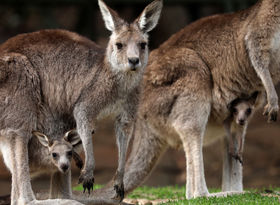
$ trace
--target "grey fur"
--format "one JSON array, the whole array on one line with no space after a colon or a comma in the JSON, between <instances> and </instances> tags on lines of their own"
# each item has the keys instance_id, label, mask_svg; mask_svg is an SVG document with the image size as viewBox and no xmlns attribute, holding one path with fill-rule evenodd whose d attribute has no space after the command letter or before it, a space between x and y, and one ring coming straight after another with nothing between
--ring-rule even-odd
<instances>
[{"instance_id":1,"label":"grey fur","mask_svg":"<svg viewBox=\"0 0 280 205\"><path fill-rule=\"evenodd\" d=\"M47 136L37 131L32 133L37 137L33 137L29 142L28 148L29 164L31 176L36 176L43 173L51 173L50 192L49 198L53 199L56 198L69 199L72 197L71 174L71 161L73 153L76 153L76 151L80 150L78 146L80 141L79 135L75 134L77 136L67 139L68 132L56 139L52 137ZM80 161L80 157L76 156ZM52 156L54 153L56 156Z\"/></svg>"},{"instance_id":2,"label":"grey fur","mask_svg":"<svg viewBox=\"0 0 280 205\"><path fill-rule=\"evenodd\" d=\"M4 156L4 160L12 174L12 204L36 204L35 197L31 188L28 161L28 144L33 130L39 130L47 135L56 137L56 133L64 133L69 130L76 128L81 139L85 154L85 163L79 179L89 191L93 185L93 177L94 163L92 140L92 132L95 128L95 121L109 115L118 116L120 122L117 127L117 141L120 156L117 173L118 173L114 186L117 192L114 198L120 201L123 195L123 170L129 134L137 105L138 86L148 59L148 49L146 45L149 36L138 27L139 18L134 23L130 24L119 18L114 18L114 23L119 24L112 32L106 51L88 39L71 32L60 30L44 30L32 33L19 35L10 39L0 46L0 103L0 134L1 150ZM118 15L113 10L106 6L104 2L99 0L99 5L108 10L107 14L113 16ZM151 6L158 5L158 9L153 12L160 12L162 1L157 0ZM152 15L149 20L156 24L158 19ZM138 58L137 62L130 61L130 57ZM127 50L133 48L133 57ZM117 47L117 43L122 43L122 48ZM150 4L145 11L150 11ZM45 204L53 204L50 200ZM141 46L142 42L146 46Z\"/></svg>"}]
</instances>

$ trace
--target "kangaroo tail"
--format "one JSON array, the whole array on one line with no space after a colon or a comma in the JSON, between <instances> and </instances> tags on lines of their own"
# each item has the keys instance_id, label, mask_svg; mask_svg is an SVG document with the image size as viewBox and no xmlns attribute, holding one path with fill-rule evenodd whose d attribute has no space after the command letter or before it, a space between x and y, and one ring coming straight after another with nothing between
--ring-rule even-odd
<instances>
[{"instance_id":1,"label":"kangaroo tail","mask_svg":"<svg viewBox=\"0 0 280 205\"><path fill-rule=\"evenodd\" d=\"M144 181L149 175L157 163L160 157L164 152L167 148L167 143L153 132L147 124L147 122L138 120L136 126L133 144L131 153L127 162L125 172L124 179L124 183L125 193L131 192L134 189L143 183Z\"/></svg>"}]
</instances>

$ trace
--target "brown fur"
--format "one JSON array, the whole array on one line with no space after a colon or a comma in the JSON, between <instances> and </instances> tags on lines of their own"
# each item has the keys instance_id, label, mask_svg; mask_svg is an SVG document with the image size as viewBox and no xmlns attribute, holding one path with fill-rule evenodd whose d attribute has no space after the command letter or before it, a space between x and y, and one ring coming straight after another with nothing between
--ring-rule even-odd
<instances>
[{"instance_id":1,"label":"brown fur","mask_svg":"<svg viewBox=\"0 0 280 205\"><path fill-rule=\"evenodd\" d=\"M168 146L177 147L182 143L186 154L187 174L187 184L186 197L189 198L209 195L205 182L202 152L202 146L226 135L223 129L223 122L230 114L227 105L233 100L239 97L244 93L249 94L255 91L265 91L267 96L267 104L264 111L269 117L269 121L276 121L278 110L278 99L274 86L280 79L279 45L277 41L280 37L279 29L280 23L279 11L280 7L280 2L275 0L261 0L250 8L239 12L212 16L201 19L191 24L175 34L159 47L151 53L149 63L145 73L142 85L142 91L139 106L133 149L127 164L124 183L126 192L130 191L140 184L150 172L155 165L160 156ZM224 147L224 155L223 191L242 191L242 168L239 163L229 157L228 152L228 146ZM100 194L110 195L110 188L104 188ZM261 98L256 102L260 105Z\"/></svg>"}]
</instances>

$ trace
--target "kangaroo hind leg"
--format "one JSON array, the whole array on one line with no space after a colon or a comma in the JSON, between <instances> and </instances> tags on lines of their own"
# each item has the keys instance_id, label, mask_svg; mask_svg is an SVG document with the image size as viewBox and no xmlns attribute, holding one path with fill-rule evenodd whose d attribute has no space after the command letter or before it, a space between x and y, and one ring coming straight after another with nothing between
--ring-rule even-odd
<instances>
[{"instance_id":1,"label":"kangaroo hind leg","mask_svg":"<svg viewBox=\"0 0 280 205\"><path fill-rule=\"evenodd\" d=\"M209 195L205 180L204 171L204 167L202 150L203 144L203 138L206 126L210 112L210 103L205 102L201 102L196 98L191 99L191 95L185 98L178 99L176 104L173 110L172 118L173 126L179 135L182 141L184 150L186 155L186 169L187 173L186 194L187 199L195 197L205 196Z\"/></svg>"}]
</instances>

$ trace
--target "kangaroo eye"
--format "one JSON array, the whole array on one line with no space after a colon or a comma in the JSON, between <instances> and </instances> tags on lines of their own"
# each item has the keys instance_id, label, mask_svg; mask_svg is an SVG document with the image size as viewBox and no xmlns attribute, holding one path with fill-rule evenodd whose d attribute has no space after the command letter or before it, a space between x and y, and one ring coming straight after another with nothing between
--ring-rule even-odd
<instances>
[{"instance_id":1,"label":"kangaroo eye","mask_svg":"<svg viewBox=\"0 0 280 205\"><path fill-rule=\"evenodd\" d=\"M232 109L233 114L237 114L237 109L235 108Z\"/></svg>"},{"instance_id":2,"label":"kangaroo eye","mask_svg":"<svg viewBox=\"0 0 280 205\"><path fill-rule=\"evenodd\" d=\"M249 108L246 110L246 114L249 115L251 114L252 110L253 109Z\"/></svg>"},{"instance_id":3,"label":"kangaroo eye","mask_svg":"<svg viewBox=\"0 0 280 205\"><path fill-rule=\"evenodd\" d=\"M67 154L68 157L72 157L72 151L68 151Z\"/></svg>"},{"instance_id":4,"label":"kangaroo eye","mask_svg":"<svg viewBox=\"0 0 280 205\"><path fill-rule=\"evenodd\" d=\"M116 43L116 46L118 50L121 50L123 48L123 44L121 43Z\"/></svg>"},{"instance_id":5,"label":"kangaroo eye","mask_svg":"<svg viewBox=\"0 0 280 205\"><path fill-rule=\"evenodd\" d=\"M143 49L143 51L146 47L147 43L143 42L141 43L140 44L141 49Z\"/></svg>"},{"instance_id":6,"label":"kangaroo eye","mask_svg":"<svg viewBox=\"0 0 280 205\"><path fill-rule=\"evenodd\" d=\"M52 153L52 156L55 160L58 156L58 154L56 153Z\"/></svg>"}]
</instances>

